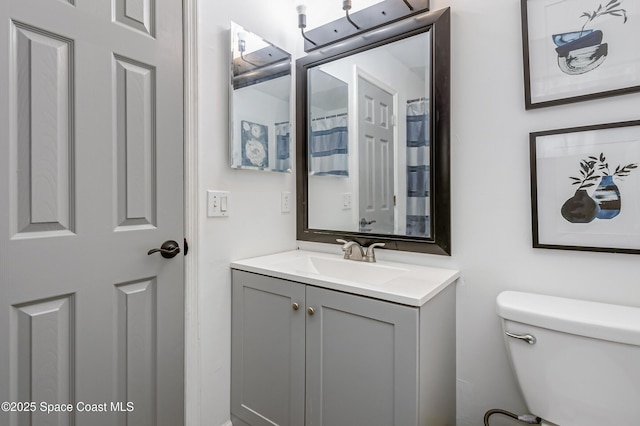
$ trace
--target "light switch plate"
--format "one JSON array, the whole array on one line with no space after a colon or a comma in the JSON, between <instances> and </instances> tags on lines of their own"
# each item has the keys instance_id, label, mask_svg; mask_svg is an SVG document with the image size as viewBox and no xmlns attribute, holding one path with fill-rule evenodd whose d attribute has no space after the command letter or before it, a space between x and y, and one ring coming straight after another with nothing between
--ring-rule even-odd
<instances>
[{"instance_id":1,"label":"light switch plate","mask_svg":"<svg viewBox=\"0 0 640 426\"><path fill-rule=\"evenodd\" d=\"M227 191L219 191L207 190L207 217L224 217L229 216L230 198L230 193Z\"/></svg>"},{"instance_id":2,"label":"light switch plate","mask_svg":"<svg viewBox=\"0 0 640 426\"><path fill-rule=\"evenodd\" d=\"M348 210L352 208L352 193L343 193L342 196L342 209L344 210Z\"/></svg>"},{"instance_id":3,"label":"light switch plate","mask_svg":"<svg viewBox=\"0 0 640 426\"><path fill-rule=\"evenodd\" d=\"M291 211L291 193L289 192L281 192L281 212L283 213L287 213Z\"/></svg>"}]
</instances>

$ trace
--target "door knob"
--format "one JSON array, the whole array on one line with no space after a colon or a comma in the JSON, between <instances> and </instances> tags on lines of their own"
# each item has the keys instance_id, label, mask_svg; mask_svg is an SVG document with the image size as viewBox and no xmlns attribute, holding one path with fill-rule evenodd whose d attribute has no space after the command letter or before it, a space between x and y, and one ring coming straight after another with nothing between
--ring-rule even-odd
<instances>
[{"instance_id":1,"label":"door knob","mask_svg":"<svg viewBox=\"0 0 640 426\"><path fill-rule=\"evenodd\" d=\"M372 224L376 222L376 220L374 220L368 221L366 218L362 217L359 223L361 227L366 227L364 226Z\"/></svg>"},{"instance_id":2,"label":"door knob","mask_svg":"<svg viewBox=\"0 0 640 426\"><path fill-rule=\"evenodd\" d=\"M169 259L174 257L180 253L180 248L177 242L172 240L166 240L160 248L155 248L148 251L148 255L150 255L157 252L161 252L162 257Z\"/></svg>"}]
</instances>

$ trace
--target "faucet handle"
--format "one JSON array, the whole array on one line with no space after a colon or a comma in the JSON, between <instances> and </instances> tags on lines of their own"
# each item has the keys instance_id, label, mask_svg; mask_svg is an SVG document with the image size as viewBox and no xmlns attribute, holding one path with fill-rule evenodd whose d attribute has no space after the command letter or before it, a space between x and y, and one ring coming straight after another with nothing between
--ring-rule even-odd
<instances>
[{"instance_id":1,"label":"faucet handle","mask_svg":"<svg viewBox=\"0 0 640 426\"><path fill-rule=\"evenodd\" d=\"M336 239L337 242L343 243L341 249L344 253L344 258L351 260L363 260L365 257L365 253L362 247L358 242L354 241L347 241L340 239Z\"/></svg>"},{"instance_id":2,"label":"faucet handle","mask_svg":"<svg viewBox=\"0 0 640 426\"><path fill-rule=\"evenodd\" d=\"M346 259L350 259L351 253L351 246L347 244L349 244L349 242L343 239L336 239L337 242L342 244L342 245L341 249L344 254L344 258Z\"/></svg>"},{"instance_id":3,"label":"faucet handle","mask_svg":"<svg viewBox=\"0 0 640 426\"><path fill-rule=\"evenodd\" d=\"M376 262L375 252L374 251L375 247L384 247L386 243L382 243L378 242L379 243L373 243L368 246L366 252L366 261L369 262Z\"/></svg>"}]
</instances>

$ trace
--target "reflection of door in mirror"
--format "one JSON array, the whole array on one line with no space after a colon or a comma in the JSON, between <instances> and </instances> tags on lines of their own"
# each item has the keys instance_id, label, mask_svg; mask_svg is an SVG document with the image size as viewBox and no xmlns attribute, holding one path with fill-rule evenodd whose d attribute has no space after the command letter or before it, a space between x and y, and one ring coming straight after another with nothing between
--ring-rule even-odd
<instances>
[{"instance_id":1,"label":"reflection of door in mirror","mask_svg":"<svg viewBox=\"0 0 640 426\"><path fill-rule=\"evenodd\" d=\"M389 242L385 248L441 254L450 254L450 62L450 10L446 8L395 22L384 27L313 51L297 61L297 126L298 205L297 234L298 240L331 243L337 238L354 240L365 245L378 241Z\"/></svg>"},{"instance_id":2,"label":"reflection of door in mirror","mask_svg":"<svg viewBox=\"0 0 640 426\"><path fill-rule=\"evenodd\" d=\"M394 98L391 93L363 76L359 74L357 89L358 108L359 190L359 232L370 232L386 234L394 233L396 226L394 218L395 203L394 178L394 149L395 145L394 130Z\"/></svg>"},{"instance_id":3,"label":"reflection of door in mirror","mask_svg":"<svg viewBox=\"0 0 640 426\"><path fill-rule=\"evenodd\" d=\"M429 58L431 35L426 32L308 69L309 113L308 132L308 214L310 227L318 229L331 229L385 235L429 236L429 201L430 166L428 109L417 110L409 103L417 98L427 105L430 94L430 75ZM337 124L336 115L347 115L339 123L349 123L348 132L344 124ZM348 147L343 146L348 137ZM336 140L338 134L344 137Z\"/></svg>"}]
</instances>

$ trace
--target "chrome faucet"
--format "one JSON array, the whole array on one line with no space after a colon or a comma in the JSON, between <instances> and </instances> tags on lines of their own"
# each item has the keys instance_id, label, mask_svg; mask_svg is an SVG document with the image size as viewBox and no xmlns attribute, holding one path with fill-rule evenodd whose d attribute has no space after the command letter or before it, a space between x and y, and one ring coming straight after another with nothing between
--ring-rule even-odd
<instances>
[{"instance_id":1,"label":"chrome faucet","mask_svg":"<svg viewBox=\"0 0 640 426\"><path fill-rule=\"evenodd\" d=\"M381 243L377 242L379 243L373 243L367 247L365 257L363 260L367 262L372 262L370 263L376 262L375 252L374 251L375 247L384 247L386 243Z\"/></svg>"},{"instance_id":2,"label":"chrome faucet","mask_svg":"<svg viewBox=\"0 0 640 426\"><path fill-rule=\"evenodd\" d=\"M343 244L342 248L341 248L344 253L344 259L368 262L372 263L376 262L375 251L374 252L375 247L383 247L386 243L374 243L370 245L365 249L358 243L354 241L348 241L341 239L337 239L336 241Z\"/></svg>"},{"instance_id":3,"label":"chrome faucet","mask_svg":"<svg viewBox=\"0 0 640 426\"><path fill-rule=\"evenodd\" d=\"M344 259L362 261L366 255L361 245L354 241L348 241L341 239L337 239L336 241L343 244L342 248L341 248L344 254Z\"/></svg>"}]
</instances>

